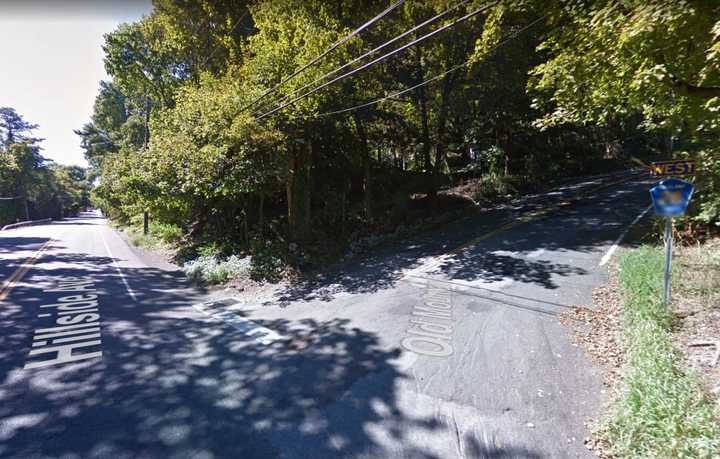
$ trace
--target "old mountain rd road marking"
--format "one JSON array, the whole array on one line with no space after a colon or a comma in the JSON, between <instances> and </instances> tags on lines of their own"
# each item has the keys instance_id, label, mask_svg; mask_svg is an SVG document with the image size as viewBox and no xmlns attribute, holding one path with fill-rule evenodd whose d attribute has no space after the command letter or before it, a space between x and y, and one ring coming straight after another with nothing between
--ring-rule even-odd
<instances>
[{"instance_id":1,"label":"old mountain rd road marking","mask_svg":"<svg viewBox=\"0 0 720 459\"><path fill-rule=\"evenodd\" d=\"M31 256L5 281L0 289L0 301L4 301L6 299L10 292L27 273L47 249L52 241L52 239L49 239Z\"/></svg>"},{"instance_id":2,"label":"old mountain rd road marking","mask_svg":"<svg viewBox=\"0 0 720 459\"><path fill-rule=\"evenodd\" d=\"M436 357L447 357L453 353L453 332L455 324L453 319L452 298L452 289L428 283L427 291L423 297L423 303L414 305L404 339L401 341L401 345L408 351L418 354Z\"/></svg>"}]
</instances>

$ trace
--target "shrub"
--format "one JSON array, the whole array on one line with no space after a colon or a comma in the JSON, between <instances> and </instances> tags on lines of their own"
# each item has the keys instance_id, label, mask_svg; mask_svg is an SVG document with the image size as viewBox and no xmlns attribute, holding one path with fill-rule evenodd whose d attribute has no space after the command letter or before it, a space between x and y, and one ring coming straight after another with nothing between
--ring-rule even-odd
<instances>
[{"instance_id":1,"label":"shrub","mask_svg":"<svg viewBox=\"0 0 720 459\"><path fill-rule=\"evenodd\" d=\"M513 185L513 181L512 176L504 176L492 173L482 176L478 182L478 188L473 197L473 199L477 202L487 199L492 199L510 194L516 194L517 190Z\"/></svg>"},{"instance_id":2,"label":"shrub","mask_svg":"<svg viewBox=\"0 0 720 459\"><path fill-rule=\"evenodd\" d=\"M233 279L249 275L250 271L250 258L233 255L224 260L218 259L215 255L211 256L201 255L200 257L186 264L183 268L187 276L191 279L209 284L221 284Z\"/></svg>"},{"instance_id":3,"label":"shrub","mask_svg":"<svg viewBox=\"0 0 720 459\"><path fill-rule=\"evenodd\" d=\"M172 224L168 224L156 222L151 222L149 225L149 233L154 236L155 236L165 243L170 243L178 241L182 235L182 229L178 226Z\"/></svg>"},{"instance_id":4,"label":"shrub","mask_svg":"<svg viewBox=\"0 0 720 459\"><path fill-rule=\"evenodd\" d=\"M284 258L285 253L282 247L277 243L256 240L251 243L252 249L252 254L250 266L250 274L253 279L275 281L279 279L285 267Z\"/></svg>"},{"instance_id":5,"label":"shrub","mask_svg":"<svg viewBox=\"0 0 720 459\"><path fill-rule=\"evenodd\" d=\"M200 246L197 250L200 257L209 258L214 258L219 257L221 252L218 243L213 242L208 244Z\"/></svg>"}]
</instances>

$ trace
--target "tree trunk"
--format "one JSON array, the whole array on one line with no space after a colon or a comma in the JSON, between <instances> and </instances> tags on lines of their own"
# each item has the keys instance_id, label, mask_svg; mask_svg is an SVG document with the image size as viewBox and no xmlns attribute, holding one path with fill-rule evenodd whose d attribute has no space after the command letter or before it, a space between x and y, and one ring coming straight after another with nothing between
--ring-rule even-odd
<instances>
[{"instance_id":1,"label":"tree trunk","mask_svg":"<svg viewBox=\"0 0 720 459\"><path fill-rule=\"evenodd\" d=\"M28 201L26 196L23 196L22 200L23 204L23 207L25 216L25 220L28 221L30 220L29 210Z\"/></svg>"},{"instance_id":2,"label":"tree trunk","mask_svg":"<svg viewBox=\"0 0 720 459\"><path fill-rule=\"evenodd\" d=\"M145 102L144 125L144 147L146 150L148 145L150 136L149 127L149 123L151 107L151 103L146 91L145 98Z\"/></svg>"},{"instance_id":3,"label":"tree trunk","mask_svg":"<svg viewBox=\"0 0 720 459\"><path fill-rule=\"evenodd\" d=\"M288 219L291 238L300 243L305 242L310 234L310 214L311 196L310 183L312 148L310 141L308 140L305 145L298 148L294 148L288 156L288 177L286 185L286 189L288 206Z\"/></svg>"},{"instance_id":4,"label":"tree trunk","mask_svg":"<svg viewBox=\"0 0 720 459\"><path fill-rule=\"evenodd\" d=\"M206 201L199 203L200 207L194 214L198 216L196 220L188 226L188 231L183 239L186 242L192 241L194 239L202 232L207 225L209 217L211 211L210 204L212 204Z\"/></svg>"},{"instance_id":5,"label":"tree trunk","mask_svg":"<svg viewBox=\"0 0 720 459\"><path fill-rule=\"evenodd\" d=\"M506 177L509 173L509 136L503 127L503 123L498 115L495 119L495 144L500 151L502 152L503 156L503 173ZM491 172L499 173L499 169ZM496 165L499 167L499 164Z\"/></svg>"},{"instance_id":6,"label":"tree trunk","mask_svg":"<svg viewBox=\"0 0 720 459\"><path fill-rule=\"evenodd\" d=\"M248 199L243 206L243 212L242 210L243 219L243 223L242 227L243 233L243 239L245 244L249 244L249 226L248 222L249 218L249 214L248 210L249 204L247 201L249 201L249 196Z\"/></svg>"},{"instance_id":7,"label":"tree trunk","mask_svg":"<svg viewBox=\"0 0 720 459\"><path fill-rule=\"evenodd\" d=\"M146 92L145 96L144 131L144 149L147 150L150 135L149 130L150 106L150 101L148 97ZM143 211L143 234L147 235L149 231L149 216L148 211Z\"/></svg>"},{"instance_id":8,"label":"tree trunk","mask_svg":"<svg viewBox=\"0 0 720 459\"><path fill-rule=\"evenodd\" d=\"M441 167L446 155L446 148L445 138L449 105L450 94L455 81L452 75L445 79L442 91L442 96L440 108L438 116L436 131L437 137L436 143L435 160L434 166L432 170L432 186L430 196L435 196L440 185L440 181Z\"/></svg>"},{"instance_id":9,"label":"tree trunk","mask_svg":"<svg viewBox=\"0 0 720 459\"><path fill-rule=\"evenodd\" d=\"M347 203L346 204L348 188L350 188L349 184L350 180L344 177L343 181L341 197L341 234L345 236L346 230L346 209Z\"/></svg>"},{"instance_id":10,"label":"tree trunk","mask_svg":"<svg viewBox=\"0 0 720 459\"><path fill-rule=\"evenodd\" d=\"M313 159L313 143L309 138L306 145L307 151L306 162L304 170L305 181L304 192L304 225L306 236L309 236L311 231L312 211L312 176L311 172Z\"/></svg>"},{"instance_id":11,"label":"tree trunk","mask_svg":"<svg viewBox=\"0 0 720 459\"><path fill-rule=\"evenodd\" d=\"M446 105L444 102L440 109L437 123L438 123L436 132L437 134L436 149L435 153L434 170L437 174L440 170L441 164L445 157L446 153L445 134L446 130L447 110Z\"/></svg>"},{"instance_id":12,"label":"tree trunk","mask_svg":"<svg viewBox=\"0 0 720 459\"><path fill-rule=\"evenodd\" d=\"M430 148L430 137L427 106L427 102L424 87L422 85L418 90L419 94L419 98L421 122L421 138L423 145L422 153L424 170L426 174L432 173L431 155Z\"/></svg>"},{"instance_id":13,"label":"tree trunk","mask_svg":"<svg viewBox=\"0 0 720 459\"><path fill-rule=\"evenodd\" d=\"M264 229L264 206L265 196L264 192L260 192L259 198L258 211L258 215L259 233L261 238L263 237Z\"/></svg>"},{"instance_id":14,"label":"tree trunk","mask_svg":"<svg viewBox=\"0 0 720 459\"><path fill-rule=\"evenodd\" d=\"M419 106L421 127L422 155L423 168L426 174L431 173L431 167L430 137L427 104L427 98L424 85L418 87L416 91ZM418 84L424 80L424 70L420 52L416 52L417 62L417 72L416 79Z\"/></svg>"},{"instance_id":15,"label":"tree trunk","mask_svg":"<svg viewBox=\"0 0 720 459\"><path fill-rule=\"evenodd\" d=\"M685 81L676 80L672 83L681 95L695 97L703 99L711 99L715 97L720 97L720 87L706 87L693 85Z\"/></svg>"},{"instance_id":16,"label":"tree trunk","mask_svg":"<svg viewBox=\"0 0 720 459\"><path fill-rule=\"evenodd\" d=\"M288 155L288 157L286 187L287 214L288 216L288 227L291 234L296 225L296 215L294 207L294 177L296 165L296 158L295 160L296 153L294 148L292 148Z\"/></svg>"},{"instance_id":17,"label":"tree trunk","mask_svg":"<svg viewBox=\"0 0 720 459\"><path fill-rule=\"evenodd\" d=\"M20 197L21 204L20 202L21 207L20 211L23 212L25 221L29 221L30 219L28 201L27 197L26 186L23 182L23 178L22 176L17 179L16 184L16 195ZM15 214L17 219L17 209Z\"/></svg>"},{"instance_id":18,"label":"tree trunk","mask_svg":"<svg viewBox=\"0 0 720 459\"><path fill-rule=\"evenodd\" d=\"M371 223L373 219L371 185L371 163L367 135L361 117L356 111L354 116L357 133L360 140L360 145L362 156L363 178L363 195L364 211L366 219Z\"/></svg>"}]
</instances>

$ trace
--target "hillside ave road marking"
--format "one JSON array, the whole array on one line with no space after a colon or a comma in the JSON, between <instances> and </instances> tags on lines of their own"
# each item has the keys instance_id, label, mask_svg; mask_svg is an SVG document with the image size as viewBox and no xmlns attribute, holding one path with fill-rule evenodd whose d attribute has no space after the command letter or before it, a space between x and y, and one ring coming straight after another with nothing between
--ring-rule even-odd
<instances>
[{"instance_id":1,"label":"hillside ave road marking","mask_svg":"<svg viewBox=\"0 0 720 459\"><path fill-rule=\"evenodd\" d=\"M34 334L32 346L24 369L31 369L101 358L103 352L98 348L101 344L101 334L98 295L93 279L89 277L67 277L55 287L43 291L47 293L57 293L61 295L54 303L42 305L38 318L45 322L51 316L50 326L37 329Z\"/></svg>"}]
</instances>

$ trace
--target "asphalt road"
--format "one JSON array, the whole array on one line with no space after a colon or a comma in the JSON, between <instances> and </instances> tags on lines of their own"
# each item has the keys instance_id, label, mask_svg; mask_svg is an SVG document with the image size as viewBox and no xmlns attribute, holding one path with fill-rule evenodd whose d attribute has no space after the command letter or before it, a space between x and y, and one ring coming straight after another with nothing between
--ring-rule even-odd
<instances>
[{"instance_id":1,"label":"asphalt road","mask_svg":"<svg viewBox=\"0 0 720 459\"><path fill-rule=\"evenodd\" d=\"M0 233L0 458L47 458L541 458L592 457L584 445L586 419L598 414L603 398L599 372L571 342L557 315L574 305L590 303L592 289L606 279L606 269L599 265L615 240L648 205L648 182L638 179L597 189L618 177L587 181L524 199L384 249L296 285L231 296L223 291L209 293L191 287L174 268L132 248L100 218L91 216Z\"/></svg>"}]
</instances>

